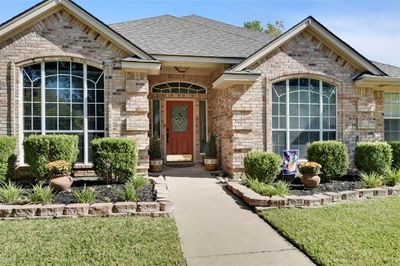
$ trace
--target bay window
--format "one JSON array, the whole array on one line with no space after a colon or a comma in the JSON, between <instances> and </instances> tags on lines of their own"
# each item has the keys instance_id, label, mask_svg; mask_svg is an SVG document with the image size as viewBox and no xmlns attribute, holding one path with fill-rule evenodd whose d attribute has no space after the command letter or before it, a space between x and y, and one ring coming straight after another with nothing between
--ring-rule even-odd
<instances>
[{"instance_id":1,"label":"bay window","mask_svg":"<svg viewBox=\"0 0 400 266\"><path fill-rule=\"evenodd\" d=\"M306 78L297 78L281 81L273 84L272 93L272 144L274 153L281 155L283 150L288 149L298 149L300 152L300 158L306 158L306 149L307 143L319 140L327 140L336 139L336 90L334 86L325 82L318 80Z\"/></svg>"},{"instance_id":2,"label":"bay window","mask_svg":"<svg viewBox=\"0 0 400 266\"><path fill-rule=\"evenodd\" d=\"M45 62L28 66L22 69L23 85L23 133L25 137L31 134L73 134L79 136L79 151L78 162L88 163L91 159L91 155L90 142L95 138L100 137L104 137L105 132L104 109L104 75L103 70L84 64L66 61L55 61L53 62Z\"/></svg>"}]
</instances>

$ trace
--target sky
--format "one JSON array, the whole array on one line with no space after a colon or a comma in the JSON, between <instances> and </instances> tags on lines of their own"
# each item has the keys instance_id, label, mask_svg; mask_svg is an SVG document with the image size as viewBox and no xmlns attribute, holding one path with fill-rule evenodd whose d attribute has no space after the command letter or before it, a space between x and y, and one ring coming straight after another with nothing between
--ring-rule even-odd
<instances>
[{"instance_id":1,"label":"sky","mask_svg":"<svg viewBox=\"0 0 400 266\"><path fill-rule=\"evenodd\" d=\"M393 65L400 66L400 0L258 0L130 0L76 0L75 2L102 21L108 24L117 22L167 14L181 16L195 14L239 26L243 26L243 22L258 19L264 24L278 20L283 20L286 30L310 15L319 21L340 38L369 59ZM0 0L0 24L39 2L38 0Z\"/></svg>"}]
</instances>

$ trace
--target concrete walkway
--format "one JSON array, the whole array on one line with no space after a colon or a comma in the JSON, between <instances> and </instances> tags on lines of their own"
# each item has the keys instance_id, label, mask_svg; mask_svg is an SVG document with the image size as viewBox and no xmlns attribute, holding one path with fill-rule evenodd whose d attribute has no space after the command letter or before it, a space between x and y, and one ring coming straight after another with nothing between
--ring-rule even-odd
<instances>
[{"instance_id":1,"label":"concrete walkway","mask_svg":"<svg viewBox=\"0 0 400 266\"><path fill-rule=\"evenodd\" d=\"M302 253L284 239L265 222L249 209L245 205L219 184L217 179L212 177L198 166L190 168L167 168L165 173L171 197L175 204L175 217L181 239L184 254L189 265L244 265L249 266L264 265L314 265L311 261Z\"/></svg>"}]
</instances>

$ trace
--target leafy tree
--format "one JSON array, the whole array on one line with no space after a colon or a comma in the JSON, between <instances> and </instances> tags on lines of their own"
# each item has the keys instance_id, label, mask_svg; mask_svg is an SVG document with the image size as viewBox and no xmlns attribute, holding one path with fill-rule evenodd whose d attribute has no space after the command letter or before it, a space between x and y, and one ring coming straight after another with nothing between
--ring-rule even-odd
<instances>
[{"instance_id":1,"label":"leafy tree","mask_svg":"<svg viewBox=\"0 0 400 266\"><path fill-rule=\"evenodd\" d=\"M258 20L253 20L255 21L250 21L244 22L244 28L255 31L260 32L264 32L270 35L274 36L278 36L283 32L284 28L284 24L282 20L278 21L273 22L275 23L268 22L265 28L262 26L260 21Z\"/></svg>"}]
</instances>

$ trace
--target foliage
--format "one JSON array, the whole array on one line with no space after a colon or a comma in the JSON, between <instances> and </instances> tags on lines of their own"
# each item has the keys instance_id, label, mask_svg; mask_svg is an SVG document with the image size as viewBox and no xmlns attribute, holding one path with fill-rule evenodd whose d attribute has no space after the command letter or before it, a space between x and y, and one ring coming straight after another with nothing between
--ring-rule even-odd
<instances>
[{"instance_id":1,"label":"foliage","mask_svg":"<svg viewBox=\"0 0 400 266\"><path fill-rule=\"evenodd\" d=\"M150 159L157 158L162 158L161 144L160 139L161 138L156 137L152 137L150 140L149 146L149 150L148 152Z\"/></svg>"},{"instance_id":2,"label":"foliage","mask_svg":"<svg viewBox=\"0 0 400 266\"><path fill-rule=\"evenodd\" d=\"M121 194L122 198L126 201L137 201L138 197L137 196L136 189L134 183L130 182L127 182L124 186L122 191Z\"/></svg>"},{"instance_id":3,"label":"foliage","mask_svg":"<svg viewBox=\"0 0 400 266\"><path fill-rule=\"evenodd\" d=\"M400 169L400 141L391 141L387 143L391 146L392 150L393 161L392 162L392 168L399 169Z\"/></svg>"},{"instance_id":4,"label":"foliage","mask_svg":"<svg viewBox=\"0 0 400 266\"><path fill-rule=\"evenodd\" d=\"M94 188L91 187L87 188L85 183L83 190L74 190L73 193L79 204L80 203L92 203L94 202L97 195L97 194Z\"/></svg>"},{"instance_id":5,"label":"foliage","mask_svg":"<svg viewBox=\"0 0 400 266\"><path fill-rule=\"evenodd\" d=\"M383 177L383 183L387 186L394 186L400 184L400 169L391 169L389 168L385 170Z\"/></svg>"},{"instance_id":6,"label":"foliage","mask_svg":"<svg viewBox=\"0 0 400 266\"><path fill-rule=\"evenodd\" d=\"M317 175L321 173L321 168L323 167L319 164L315 162L306 162L299 164L299 172L304 175L305 174L317 174Z\"/></svg>"},{"instance_id":7,"label":"foliage","mask_svg":"<svg viewBox=\"0 0 400 266\"><path fill-rule=\"evenodd\" d=\"M281 196L288 195L289 193L289 186L286 182L280 181L276 183L272 184L267 184L256 179L250 178L245 178L244 180L244 184L251 189L257 193L264 196L272 196L276 195Z\"/></svg>"},{"instance_id":8,"label":"foliage","mask_svg":"<svg viewBox=\"0 0 400 266\"><path fill-rule=\"evenodd\" d=\"M208 158L217 158L218 153L218 149L216 141L216 134L213 132L210 137L208 142L207 143L205 152L205 156Z\"/></svg>"},{"instance_id":9,"label":"foliage","mask_svg":"<svg viewBox=\"0 0 400 266\"><path fill-rule=\"evenodd\" d=\"M186 265L182 252L178 232L174 219L159 217L155 219L151 217L110 217L106 219L99 217L90 217L77 219L70 218L58 219L43 219L12 221L2 221L0 228L0 244L1 248L0 259L2 265L127 265Z\"/></svg>"},{"instance_id":10,"label":"foliage","mask_svg":"<svg viewBox=\"0 0 400 266\"><path fill-rule=\"evenodd\" d=\"M147 184L149 183L149 179L148 179L143 175L135 175L129 179L127 183L131 183L136 190L140 189L141 188Z\"/></svg>"},{"instance_id":11,"label":"foliage","mask_svg":"<svg viewBox=\"0 0 400 266\"><path fill-rule=\"evenodd\" d=\"M67 161L71 167L76 163L79 151L78 148L78 136L74 135L29 135L23 142L25 158L25 162L29 165L33 173L38 177L42 179L46 176L47 172L46 165L50 162L60 160Z\"/></svg>"},{"instance_id":12,"label":"foliage","mask_svg":"<svg viewBox=\"0 0 400 266\"><path fill-rule=\"evenodd\" d=\"M391 167L392 163L392 148L388 143L384 142L360 142L356 144L355 155L355 164L359 170L363 172L370 173L375 172L379 174L383 174L385 170Z\"/></svg>"},{"instance_id":13,"label":"foliage","mask_svg":"<svg viewBox=\"0 0 400 266\"><path fill-rule=\"evenodd\" d=\"M281 171L282 160L280 156L274 153L268 152L250 152L245 155L244 161L244 170L246 175L250 178L256 179L262 182L268 183L272 183L275 179L277 174Z\"/></svg>"},{"instance_id":14,"label":"foliage","mask_svg":"<svg viewBox=\"0 0 400 266\"><path fill-rule=\"evenodd\" d=\"M33 187L33 191L28 194L28 199L33 203L38 203L47 204L51 203L52 198L53 196L52 189L49 187L43 187L43 185L42 184L38 184Z\"/></svg>"},{"instance_id":15,"label":"foliage","mask_svg":"<svg viewBox=\"0 0 400 266\"><path fill-rule=\"evenodd\" d=\"M386 197L386 198L332 205L319 208L299 209L274 209L262 212L262 217L275 227L281 234L292 242L310 257L318 265L398 265L400 260L400 253L398 247L400 240L399 211L400 197Z\"/></svg>"},{"instance_id":16,"label":"foliage","mask_svg":"<svg viewBox=\"0 0 400 266\"><path fill-rule=\"evenodd\" d=\"M19 201L21 199L23 190L22 189L22 188L14 184L10 181L7 183L3 184L0 188L0 200L4 203L15 203Z\"/></svg>"},{"instance_id":17,"label":"foliage","mask_svg":"<svg viewBox=\"0 0 400 266\"><path fill-rule=\"evenodd\" d=\"M105 179L107 183L116 182L123 182L135 175L137 166L138 156L138 148L136 142L132 140L124 138L99 138L92 141L93 161L93 165L97 175Z\"/></svg>"},{"instance_id":18,"label":"foliage","mask_svg":"<svg viewBox=\"0 0 400 266\"><path fill-rule=\"evenodd\" d=\"M65 175L70 173L71 166L70 163L64 160L58 160L48 163L46 166L47 173L50 175L59 175L61 174Z\"/></svg>"},{"instance_id":19,"label":"foliage","mask_svg":"<svg viewBox=\"0 0 400 266\"><path fill-rule=\"evenodd\" d=\"M364 186L367 188L375 188L383 186L383 178L380 174L373 172L369 173L365 173L363 171L360 175Z\"/></svg>"},{"instance_id":20,"label":"foliage","mask_svg":"<svg viewBox=\"0 0 400 266\"><path fill-rule=\"evenodd\" d=\"M339 141L316 141L307 145L307 160L312 161L319 163L322 167L321 172L321 179L324 181L328 181L339 177L347 174L349 163L349 158L347 146L343 143Z\"/></svg>"},{"instance_id":21,"label":"foliage","mask_svg":"<svg viewBox=\"0 0 400 266\"><path fill-rule=\"evenodd\" d=\"M6 136L0 136L0 182L9 179L13 176L16 159L15 151L16 147L16 140L14 137Z\"/></svg>"},{"instance_id":22,"label":"foliage","mask_svg":"<svg viewBox=\"0 0 400 266\"><path fill-rule=\"evenodd\" d=\"M268 22L265 28L261 25L261 21L257 20L252 20L254 21L250 21L244 22L244 28L254 31L267 33L268 35L275 36L279 36L284 30L284 24L282 20L278 21L273 22L275 23Z\"/></svg>"}]
</instances>

